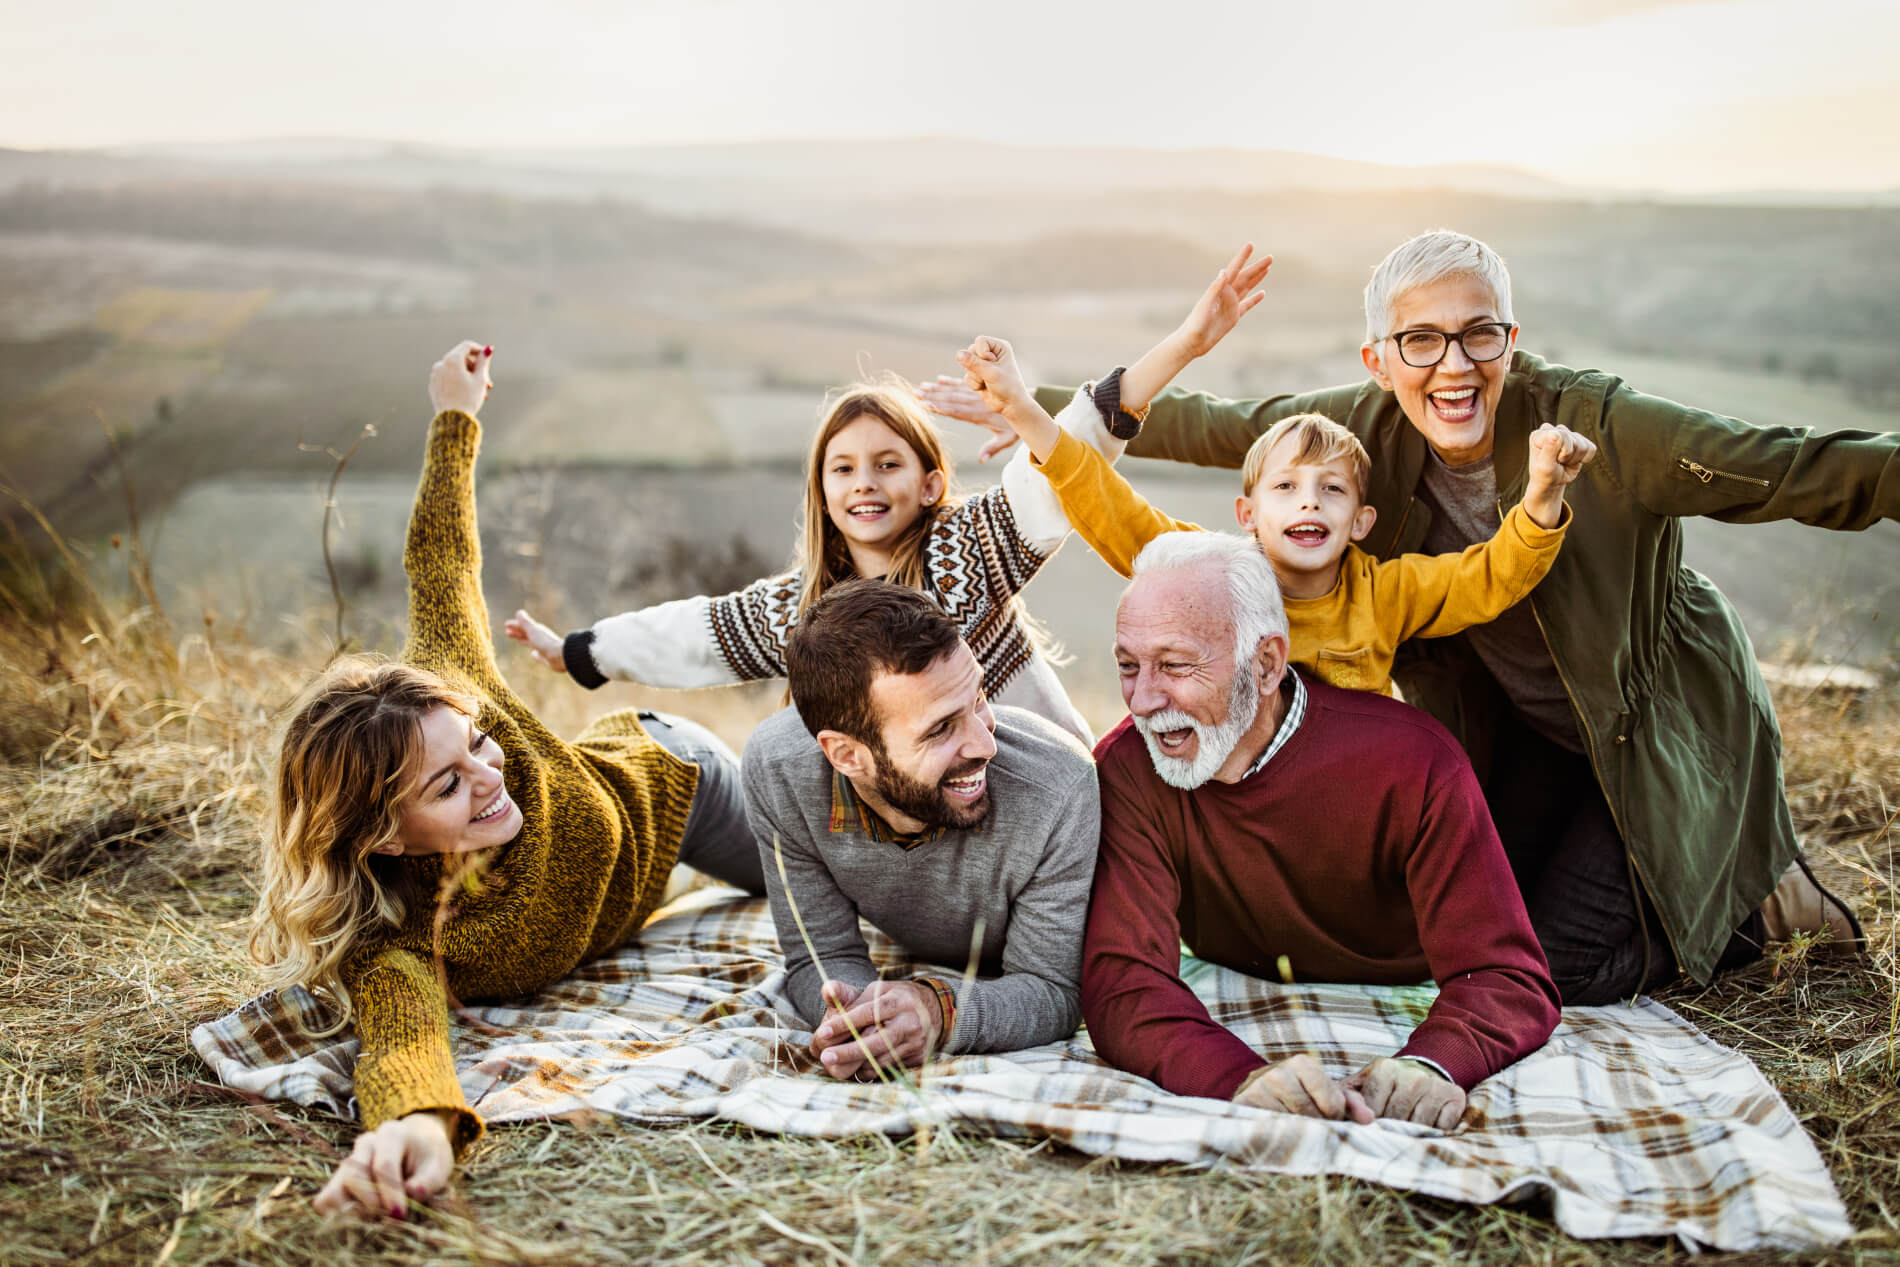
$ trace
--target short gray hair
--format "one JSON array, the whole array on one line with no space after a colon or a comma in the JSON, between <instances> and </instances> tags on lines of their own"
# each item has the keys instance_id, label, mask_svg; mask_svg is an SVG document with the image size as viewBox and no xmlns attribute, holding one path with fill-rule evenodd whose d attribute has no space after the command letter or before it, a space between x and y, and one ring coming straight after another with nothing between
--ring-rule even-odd
<instances>
[{"instance_id":1,"label":"short gray hair","mask_svg":"<svg viewBox=\"0 0 1900 1267\"><path fill-rule=\"evenodd\" d=\"M1216 565L1227 584L1234 626L1236 667L1239 672L1250 672L1253 654L1260 640L1272 635L1287 636L1287 622L1276 576L1256 541L1235 534L1177 530L1156 536L1136 555L1130 575L1135 578L1156 573L1179 571L1206 564Z\"/></svg>"},{"instance_id":2,"label":"short gray hair","mask_svg":"<svg viewBox=\"0 0 1900 1267\"><path fill-rule=\"evenodd\" d=\"M1376 348L1390 332L1398 299L1413 290L1452 277L1471 277L1490 289L1499 321L1512 322L1511 280L1505 261L1494 249L1474 238L1451 230L1441 229L1422 233L1393 249L1375 269L1364 293L1367 343Z\"/></svg>"}]
</instances>

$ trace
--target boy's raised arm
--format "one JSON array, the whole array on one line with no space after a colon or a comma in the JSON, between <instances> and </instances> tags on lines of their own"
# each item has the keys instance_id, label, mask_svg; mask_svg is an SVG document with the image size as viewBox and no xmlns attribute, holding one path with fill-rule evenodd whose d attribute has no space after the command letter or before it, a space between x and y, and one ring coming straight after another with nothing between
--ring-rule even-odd
<instances>
[{"instance_id":1,"label":"boy's raised arm","mask_svg":"<svg viewBox=\"0 0 1900 1267\"><path fill-rule=\"evenodd\" d=\"M1527 490L1521 503L1505 516L1497 533L1488 541L1477 543L1454 555L1405 555L1380 565L1375 575L1376 605L1398 625L1392 631L1394 643L1410 637L1444 637L1493 620L1526 597L1553 565L1568 527L1563 490L1596 454L1596 445L1565 427L1545 424L1531 436Z\"/></svg>"},{"instance_id":2,"label":"boy's raised arm","mask_svg":"<svg viewBox=\"0 0 1900 1267\"><path fill-rule=\"evenodd\" d=\"M1038 467L1060 501L1063 511L1078 534L1119 576L1130 577L1135 557L1155 537L1172 531L1203 531L1199 524L1177 520L1152 505L1098 452L1066 432L1061 435L1048 461Z\"/></svg>"}]
</instances>

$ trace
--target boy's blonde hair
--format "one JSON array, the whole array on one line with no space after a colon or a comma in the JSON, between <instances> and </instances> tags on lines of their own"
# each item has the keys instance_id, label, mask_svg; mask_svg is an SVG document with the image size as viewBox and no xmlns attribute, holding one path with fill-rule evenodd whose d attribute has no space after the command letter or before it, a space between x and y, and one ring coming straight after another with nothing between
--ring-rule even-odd
<instances>
[{"instance_id":1,"label":"boy's blonde hair","mask_svg":"<svg viewBox=\"0 0 1900 1267\"><path fill-rule=\"evenodd\" d=\"M1247 452L1243 465L1243 494L1250 495L1265 471L1268 454L1284 439L1292 436L1295 446L1292 462L1299 465L1320 464L1341 459L1349 460L1361 503L1366 501L1369 491L1370 458L1362 443L1350 430L1323 415L1307 413L1284 418L1255 440Z\"/></svg>"},{"instance_id":2,"label":"boy's blonde hair","mask_svg":"<svg viewBox=\"0 0 1900 1267\"><path fill-rule=\"evenodd\" d=\"M802 528L794 556L804 573L798 608L801 614L836 583L856 577L856 571L844 539L830 518L825 505L823 470L826 449L835 435L860 417L870 416L887 425L914 452L926 473L942 472L946 491L902 532L892 552L891 582L921 589L925 580L923 549L932 522L954 510L961 500L954 494L954 467L939 432L920 405L908 383L894 375L878 382L853 384L831 403L808 449Z\"/></svg>"}]
</instances>

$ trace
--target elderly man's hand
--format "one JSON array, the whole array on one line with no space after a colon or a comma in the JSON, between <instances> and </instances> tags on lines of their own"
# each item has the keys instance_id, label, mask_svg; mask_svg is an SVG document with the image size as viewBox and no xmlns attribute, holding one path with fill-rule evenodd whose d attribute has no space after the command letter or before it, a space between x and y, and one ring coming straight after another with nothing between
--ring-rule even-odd
<instances>
[{"instance_id":1,"label":"elderly man's hand","mask_svg":"<svg viewBox=\"0 0 1900 1267\"><path fill-rule=\"evenodd\" d=\"M1365 1103L1376 1116L1409 1121L1447 1131L1454 1129L1463 1115L1467 1100L1464 1090L1426 1065L1415 1061L1382 1056L1347 1078L1344 1085L1362 1096Z\"/></svg>"},{"instance_id":2,"label":"elderly man's hand","mask_svg":"<svg viewBox=\"0 0 1900 1267\"><path fill-rule=\"evenodd\" d=\"M874 1072L880 1067L916 1067L922 1065L940 1038L942 1018L934 990L915 981L880 980L860 989L838 981L825 982L822 993L831 1011L813 1034L812 1049L829 1075L842 1080Z\"/></svg>"},{"instance_id":3,"label":"elderly man's hand","mask_svg":"<svg viewBox=\"0 0 1900 1267\"><path fill-rule=\"evenodd\" d=\"M1375 1116L1357 1090L1328 1076L1316 1058L1303 1053L1256 1071L1243 1082L1233 1098L1233 1102L1254 1107L1313 1117L1371 1123Z\"/></svg>"}]
</instances>

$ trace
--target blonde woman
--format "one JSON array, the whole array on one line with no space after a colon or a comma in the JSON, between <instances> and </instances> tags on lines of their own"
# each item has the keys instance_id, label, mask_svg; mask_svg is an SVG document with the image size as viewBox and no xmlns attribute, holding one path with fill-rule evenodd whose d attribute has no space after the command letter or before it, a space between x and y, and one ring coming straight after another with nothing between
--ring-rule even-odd
<instances>
[{"instance_id":1,"label":"blonde woman","mask_svg":"<svg viewBox=\"0 0 1900 1267\"><path fill-rule=\"evenodd\" d=\"M631 938L658 904L676 859L759 894L764 891L757 846L746 827L735 759L710 733L682 719L623 711L602 716L572 743L552 735L509 688L496 667L481 585L473 478L491 349L464 342L433 368L429 390L436 409L403 557L409 581L409 639L399 662L357 657L333 666L307 688L293 711L281 743L252 949L273 983L326 990L361 1040L354 1085L365 1131L317 1199L317 1207L402 1217L409 1202L439 1190L483 1125L461 1094L451 1055L448 1021L457 1002L526 995Z\"/></svg>"},{"instance_id":2,"label":"blonde woman","mask_svg":"<svg viewBox=\"0 0 1900 1267\"><path fill-rule=\"evenodd\" d=\"M985 691L993 702L1034 711L1092 745L1090 732L1024 624L1018 593L1065 538L1070 526L1048 483L1021 453L1005 468L1000 484L967 499L955 496L952 464L938 431L909 388L897 383L855 385L829 407L807 454L803 519L794 568L724 596L687 598L609 617L564 637L521 610L504 629L550 668L591 689L614 677L668 688L694 688L785 676L785 643L802 613L833 585L858 577L881 577L930 593L954 621L983 669ZM1189 319L1197 356L1213 348L1252 305L1241 297L1266 274L1264 262L1249 267L1245 250L1213 279ZM1056 421L1112 461L1124 443L1110 436L1088 393L1080 391Z\"/></svg>"}]
</instances>

